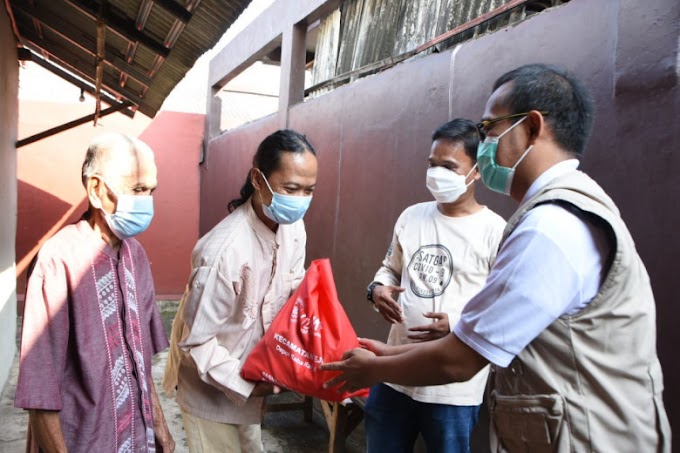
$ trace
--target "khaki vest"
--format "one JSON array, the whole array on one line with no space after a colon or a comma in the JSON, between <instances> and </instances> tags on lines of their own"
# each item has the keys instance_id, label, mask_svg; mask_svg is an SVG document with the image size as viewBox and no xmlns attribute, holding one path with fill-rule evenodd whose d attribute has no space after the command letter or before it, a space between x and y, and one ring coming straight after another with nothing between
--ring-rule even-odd
<instances>
[{"instance_id":1,"label":"khaki vest","mask_svg":"<svg viewBox=\"0 0 680 453\"><path fill-rule=\"evenodd\" d=\"M583 218L605 227L616 242L610 261L610 267L599 292L588 306L575 315L560 317L531 342L506 368L493 367L490 379L491 445L494 452L590 452L623 453L671 452L671 436L669 424L662 400L663 380L656 349L655 302L647 272L636 250L633 240L613 202L595 182L582 172L574 171L552 181L521 207L508 222L503 241L508 237L529 210L542 203L558 203Z\"/></svg>"}]
</instances>

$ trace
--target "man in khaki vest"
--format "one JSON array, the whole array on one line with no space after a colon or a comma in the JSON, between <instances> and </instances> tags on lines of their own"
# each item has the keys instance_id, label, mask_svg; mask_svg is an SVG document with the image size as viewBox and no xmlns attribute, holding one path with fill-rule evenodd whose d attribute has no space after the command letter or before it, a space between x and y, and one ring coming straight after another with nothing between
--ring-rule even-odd
<instances>
[{"instance_id":1,"label":"man in khaki vest","mask_svg":"<svg viewBox=\"0 0 680 453\"><path fill-rule=\"evenodd\" d=\"M489 362L492 367L489 401L491 417L491 446L497 452L599 451L604 452L671 452L671 432L662 399L663 380L656 349L655 304L648 275L614 203L594 181L577 169L594 120L592 99L580 82L560 68L538 64L524 66L503 75L496 82L479 127L486 140L478 148L478 163L483 182L492 190L507 194L520 205L508 222L497 258L484 288L469 301L451 335L419 345L388 346L373 340L361 340L365 348L348 351L340 362L325 365L324 369L344 371L325 385L341 382L350 390L383 381L405 385L432 385L468 380Z\"/></svg>"}]
</instances>

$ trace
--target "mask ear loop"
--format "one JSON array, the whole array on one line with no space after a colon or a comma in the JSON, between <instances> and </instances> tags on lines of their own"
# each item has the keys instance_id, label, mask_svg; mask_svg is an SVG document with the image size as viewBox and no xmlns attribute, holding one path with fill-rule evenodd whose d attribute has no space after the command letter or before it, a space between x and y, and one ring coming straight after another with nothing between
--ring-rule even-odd
<instances>
[{"instance_id":1,"label":"mask ear loop","mask_svg":"<svg viewBox=\"0 0 680 453\"><path fill-rule=\"evenodd\" d=\"M478 164L476 162L475 164L468 173L465 177L465 180L467 180L467 179L477 167ZM466 187L468 187L475 182L474 178L473 180L466 184Z\"/></svg>"},{"instance_id":2,"label":"mask ear loop","mask_svg":"<svg viewBox=\"0 0 680 453\"><path fill-rule=\"evenodd\" d=\"M94 176L95 176L104 184L105 188L113 194L117 200L120 198L118 194L114 191L105 179L101 175L97 174L93 175ZM92 206L96 209L102 210L105 214L106 214L103 210L103 205L101 199L97 195L98 206Z\"/></svg>"},{"instance_id":3,"label":"mask ear loop","mask_svg":"<svg viewBox=\"0 0 680 453\"><path fill-rule=\"evenodd\" d=\"M533 145L530 145L525 151L517 162L513 165L512 170L515 170L529 152L533 147Z\"/></svg>"},{"instance_id":4,"label":"mask ear loop","mask_svg":"<svg viewBox=\"0 0 680 453\"><path fill-rule=\"evenodd\" d=\"M269 183L268 182L266 177L262 171L258 168L258 172L260 173L268 188L272 194L273 197L274 195L274 193Z\"/></svg>"}]
</instances>

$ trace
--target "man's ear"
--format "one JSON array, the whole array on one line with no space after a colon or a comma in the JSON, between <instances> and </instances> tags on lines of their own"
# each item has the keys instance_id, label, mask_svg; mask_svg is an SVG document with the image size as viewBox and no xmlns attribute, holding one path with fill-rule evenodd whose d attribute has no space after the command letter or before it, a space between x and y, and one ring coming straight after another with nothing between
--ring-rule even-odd
<instances>
[{"instance_id":1,"label":"man's ear","mask_svg":"<svg viewBox=\"0 0 680 453\"><path fill-rule=\"evenodd\" d=\"M264 183L262 179L262 175L260 171L256 168L252 167L250 171L250 179L251 183L256 190L258 191L262 190L262 187Z\"/></svg>"},{"instance_id":2,"label":"man's ear","mask_svg":"<svg viewBox=\"0 0 680 453\"><path fill-rule=\"evenodd\" d=\"M472 174L474 182L480 180L481 176L481 171L480 173L479 167L475 161L475 168Z\"/></svg>"},{"instance_id":3,"label":"man's ear","mask_svg":"<svg viewBox=\"0 0 680 453\"><path fill-rule=\"evenodd\" d=\"M92 176L87 179L86 184L86 191L89 202L91 206L97 209L101 209L102 205L102 201L103 194L104 184L101 179L95 176Z\"/></svg>"},{"instance_id":4,"label":"man's ear","mask_svg":"<svg viewBox=\"0 0 680 453\"><path fill-rule=\"evenodd\" d=\"M527 120L525 122L527 123L529 134L529 144L533 145L541 134L545 133L545 129L546 125L544 116L540 112L536 110L532 110L527 116Z\"/></svg>"}]
</instances>

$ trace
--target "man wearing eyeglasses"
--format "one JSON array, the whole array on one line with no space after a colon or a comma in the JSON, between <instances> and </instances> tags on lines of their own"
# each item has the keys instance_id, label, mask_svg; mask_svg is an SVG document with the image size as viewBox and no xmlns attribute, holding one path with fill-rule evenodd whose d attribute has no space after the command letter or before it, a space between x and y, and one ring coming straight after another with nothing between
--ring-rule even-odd
<instances>
[{"instance_id":1,"label":"man wearing eyeglasses","mask_svg":"<svg viewBox=\"0 0 680 453\"><path fill-rule=\"evenodd\" d=\"M485 186L508 195L520 205L507 224L498 256L484 288L467 304L451 335L420 345L388 346L372 340L361 340L365 348L348 351L341 362L324 365L324 369L344 371L326 385L342 382L351 389L382 381L408 385L433 385L467 380L488 363L492 364L490 383L491 442L493 451L671 451L670 428L662 400L663 378L656 350L655 304L648 275L614 203L596 183L577 168L591 130L593 115L593 100L579 81L561 69L544 65L528 65L506 73L497 80L478 129L485 137L478 150L478 164Z\"/></svg>"}]
</instances>

